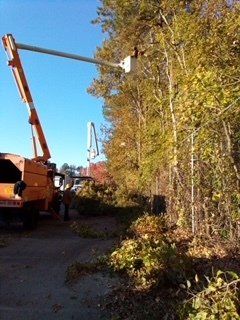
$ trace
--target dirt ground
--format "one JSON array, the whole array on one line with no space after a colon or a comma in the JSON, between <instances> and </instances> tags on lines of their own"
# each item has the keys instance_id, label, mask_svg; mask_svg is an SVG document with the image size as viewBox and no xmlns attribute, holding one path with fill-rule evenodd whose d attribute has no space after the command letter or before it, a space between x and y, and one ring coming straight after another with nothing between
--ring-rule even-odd
<instances>
[{"instance_id":1,"label":"dirt ground","mask_svg":"<svg viewBox=\"0 0 240 320\"><path fill-rule=\"evenodd\" d=\"M48 320L57 319L70 319L87 320L110 319L101 308L101 300L119 286L119 280L104 271L86 275L71 284L65 282L67 269L73 262L94 262L97 256L107 253L114 245L117 239L84 239L74 234L70 228L70 222L54 220L48 215L42 213L38 228L30 232L23 231L21 226L0 227L0 236L7 245L0 247L0 320L29 320L44 319ZM72 209L70 213L72 220L83 220L97 230L115 231L117 227L116 221L111 217L80 218Z\"/></svg>"}]
</instances>

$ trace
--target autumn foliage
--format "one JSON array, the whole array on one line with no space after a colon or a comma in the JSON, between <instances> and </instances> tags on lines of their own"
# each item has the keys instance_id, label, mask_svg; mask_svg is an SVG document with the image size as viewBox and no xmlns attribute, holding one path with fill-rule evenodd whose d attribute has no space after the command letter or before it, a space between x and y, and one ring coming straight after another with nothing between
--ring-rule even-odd
<instances>
[{"instance_id":1,"label":"autumn foliage","mask_svg":"<svg viewBox=\"0 0 240 320\"><path fill-rule=\"evenodd\" d=\"M100 162L99 162L91 164L91 175L95 180L97 182L101 184L111 184L113 181L113 179L110 174L107 168L106 163L107 162L102 161Z\"/></svg>"},{"instance_id":2,"label":"autumn foliage","mask_svg":"<svg viewBox=\"0 0 240 320\"><path fill-rule=\"evenodd\" d=\"M193 233L203 233L235 239L240 236L240 164L239 160L240 148L239 140L240 128L239 98L240 84L239 78L240 70L240 35L239 31L240 19L240 8L239 1L214 0L210 1L146 0L137 1L133 0L103 0L96 21L107 34L107 38L96 53L97 58L109 61L118 61L133 53L133 48L137 46L139 53L136 73L126 74L119 68L114 69L103 66L99 68L99 77L95 79L89 92L104 99L104 113L109 124L104 145L110 172L119 188L128 192L140 192L144 194L164 194L168 200L168 211L173 221L186 228L190 227Z\"/></svg>"}]
</instances>

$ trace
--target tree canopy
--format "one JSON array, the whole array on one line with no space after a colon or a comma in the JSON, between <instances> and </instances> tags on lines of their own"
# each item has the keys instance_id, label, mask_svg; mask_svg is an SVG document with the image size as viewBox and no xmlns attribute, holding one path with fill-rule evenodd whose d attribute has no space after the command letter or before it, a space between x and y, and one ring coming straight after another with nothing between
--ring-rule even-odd
<instances>
[{"instance_id":1,"label":"tree canopy","mask_svg":"<svg viewBox=\"0 0 240 320\"><path fill-rule=\"evenodd\" d=\"M240 216L240 196L239 192L240 172L240 120L239 106L240 102L240 32L240 8L239 1L214 0L210 1L200 0L196 1L156 0L102 0L95 23L99 23L108 36L102 46L97 49L96 57L104 60L117 61L132 53L134 48L138 47L138 67L134 74L126 75L122 71L104 66L99 67L99 76L88 90L95 96L104 98L104 114L109 123L108 137L105 142L105 150L108 160L108 166L111 174L120 187L148 194L157 193L166 194L168 201L168 211L172 219L180 224L192 227L193 232L202 231L210 233L219 233L233 236L237 233Z\"/></svg>"}]
</instances>

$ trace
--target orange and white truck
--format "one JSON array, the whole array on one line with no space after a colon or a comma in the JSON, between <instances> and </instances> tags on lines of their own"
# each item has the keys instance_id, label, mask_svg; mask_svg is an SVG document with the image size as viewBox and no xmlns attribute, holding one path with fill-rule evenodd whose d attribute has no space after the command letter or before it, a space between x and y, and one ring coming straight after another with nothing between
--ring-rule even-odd
<instances>
[{"instance_id":1,"label":"orange and white truck","mask_svg":"<svg viewBox=\"0 0 240 320\"><path fill-rule=\"evenodd\" d=\"M54 185L55 177L60 175L63 180L63 175L56 172L56 165L49 161L51 156L31 94L26 78L15 41L11 34L7 34L2 39L3 45L8 57L8 63L11 68L22 99L27 106L29 114L29 122L32 129L32 133L34 152L34 158L28 159L18 155L7 153L0 153L0 216L5 220L10 220L16 214L22 221L26 227L33 228L37 226L39 211L56 211L58 198L58 188ZM38 155L37 143L43 152L41 156Z\"/></svg>"},{"instance_id":2,"label":"orange and white truck","mask_svg":"<svg viewBox=\"0 0 240 320\"><path fill-rule=\"evenodd\" d=\"M58 188L55 188L55 177L60 174L56 172L56 166L48 161L51 157L38 115L35 107L20 59L18 51L20 49L32 51L86 62L116 68L121 68L127 73L135 72L136 64L136 57L129 56L119 63L115 63L63 52L17 43L11 34L7 34L2 39L3 45L8 57L8 63L11 68L22 99L27 106L29 114L29 122L31 126L34 151L34 158L28 159L21 156L7 153L0 153L0 216L4 216L8 220L15 212L20 216L26 226L31 227L36 226L38 214L39 210L54 210L56 207L56 199L58 199ZM37 142L42 151L42 156L38 155Z\"/></svg>"}]
</instances>

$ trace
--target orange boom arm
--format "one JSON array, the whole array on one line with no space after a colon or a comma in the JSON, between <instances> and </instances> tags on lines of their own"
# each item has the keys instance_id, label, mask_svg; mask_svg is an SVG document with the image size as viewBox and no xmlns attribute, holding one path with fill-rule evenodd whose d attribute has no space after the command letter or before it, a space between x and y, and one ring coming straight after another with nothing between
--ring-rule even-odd
<instances>
[{"instance_id":1,"label":"orange boom arm","mask_svg":"<svg viewBox=\"0 0 240 320\"><path fill-rule=\"evenodd\" d=\"M38 140L43 153L42 157L37 155L37 151L36 142L33 135L33 142L35 157L33 160L41 162L45 162L51 158L50 152L46 141L40 121L36 110L34 104L23 68L19 55L17 46L13 37L11 34L6 34L2 39L3 45L7 54L9 60L8 63L11 68L19 90L21 97L23 101L27 105L29 113L29 122L31 126L35 128L37 135Z\"/></svg>"}]
</instances>

